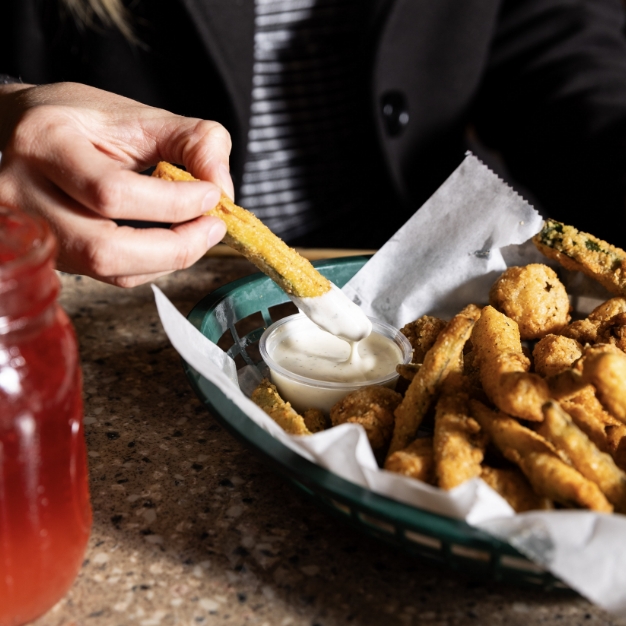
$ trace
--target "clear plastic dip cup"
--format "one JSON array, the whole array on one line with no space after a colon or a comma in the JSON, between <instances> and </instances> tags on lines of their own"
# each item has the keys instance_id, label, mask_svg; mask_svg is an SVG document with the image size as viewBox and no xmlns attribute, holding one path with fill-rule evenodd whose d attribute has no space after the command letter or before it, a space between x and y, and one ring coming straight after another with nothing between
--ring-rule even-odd
<instances>
[{"instance_id":1,"label":"clear plastic dip cup","mask_svg":"<svg viewBox=\"0 0 626 626\"><path fill-rule=\"evenodd\" d=\"M283 399L289 402L296 411L302 412L310 408L317 408L328 414L333 405L352 391L371 385L378 385L394 388L399 376L396 371L396 364L410 364L412 357L412 347L407 338L394 327L382 321L372 318L372 334L380 335L376 340L388 351L397 353L397 359L384 371L372 377L372 371L364 371L361 379L348 381L324 380L317 371L309 375L303 375L301 367L299 372L292 371L276 360L284 342L293 342L295 338L308 334L307 348L304 352L302 360L306 360L308 354L317 352L317 335L311 341L312 333L325 333L316 327L304 314L295 314L277 321L266 329L260 340L259 347L262 358L270 370L271 379ZM349 344L345 345L349 355ZM342 341L331 336L333 340Z\"/></svg>"}]
</instances>

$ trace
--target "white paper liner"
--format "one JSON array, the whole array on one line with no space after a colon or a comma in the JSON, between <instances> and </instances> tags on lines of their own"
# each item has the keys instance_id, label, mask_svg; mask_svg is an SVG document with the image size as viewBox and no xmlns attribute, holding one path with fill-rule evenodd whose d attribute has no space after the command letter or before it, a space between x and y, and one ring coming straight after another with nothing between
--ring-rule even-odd
<instances>
[{"instance_id":1,"label":"white paper liner","mask_svg":"<svg viewBox=\"0 0 626 626\"><path fill-rule=\"evenodd\" d=\"M515 514L507 502L480 479L473 479L448 492L378 468L363 428L348 423L308 437L289 436L243 393L238 385L234 362L187 321L156 286L152 286L164 329L176 350L196 370L215 385L253 421L298 454L358 485L416 507L465 521L506 540L590 600L622 617L626 615L626 517L581 511L552 511ZM399 327L425 313L449 318L470 302L487 303L489 286L508 265L546 261L527 240L541 229L542 218L528 203L471 154L463 162L433 196L348 283L343 290L369 314ZM240 371L240 379L248 393L256 378L253 373ZM591 308L604 294L595 291L586 303ZM572 279L573 285L585 288L586 280Z\"/></svg>"}]
</instances>

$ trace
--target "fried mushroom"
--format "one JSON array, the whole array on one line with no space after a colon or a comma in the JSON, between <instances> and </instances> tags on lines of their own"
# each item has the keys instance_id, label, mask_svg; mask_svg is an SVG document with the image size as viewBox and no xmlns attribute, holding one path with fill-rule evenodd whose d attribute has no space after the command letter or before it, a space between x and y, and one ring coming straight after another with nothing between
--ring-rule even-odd
<instances>
[{"instance_id":1,"label":"fried mushroom","mask_svg":"<svg viewBox=\"0 0 626 626\"><path fill-rule=\"evenodd\" d=\"M360 424L365 430L374 454L381 454L385 452L392 437L394 422L394 411L401 401L403 396L390 388L372 385L363 388L350 393L332 407L330 413L330 418L333 426L345 423L353 423Z\"/></svg>"},{"instance_id":2,"label":"fried mushroom","mask_svg":"<svg viewBox=\"0 0 626 626\"><path fill-rule=\"evenodd\" d=\"M556 333L570 321L570 305L567 293L554 270L543 264L530 264L526 266L516 266L508 268L492 286L489 296L489 304L518 323L522 340L538 339L549 333Z\"/></svg>"}]
</instances>

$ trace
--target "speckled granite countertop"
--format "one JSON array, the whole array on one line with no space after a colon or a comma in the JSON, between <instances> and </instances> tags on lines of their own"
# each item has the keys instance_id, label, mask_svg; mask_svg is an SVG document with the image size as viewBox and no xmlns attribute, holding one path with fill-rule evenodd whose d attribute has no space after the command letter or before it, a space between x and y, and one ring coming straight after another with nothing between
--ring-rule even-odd
<instances>
[{"instance_id":1,"label":"speckled granite countertop","mask_svg":"<svg viewBox=\"0 0 626 626\"><path fill-rule=\"evenodd\" d=\"M34 624L38 626L200 626L220 624L257 624L261 626L416 625L436 626L503 624L510 626L617 624L610 617L578 596L527 591L503 585L480 583L396 552L371 539L361 536L315 508L219 426L195 396L187 382L179 358L163 333L149 285L127 291L80 277L64 276L61 302L73 321L79 338L84 376L85 416L94 524L83 568L67 596ZM156 281L171 300L185 315L202 296L223 284L252 272L254 268L242 259L205 258L193 268Z\"/></svg>"}]
</instances>

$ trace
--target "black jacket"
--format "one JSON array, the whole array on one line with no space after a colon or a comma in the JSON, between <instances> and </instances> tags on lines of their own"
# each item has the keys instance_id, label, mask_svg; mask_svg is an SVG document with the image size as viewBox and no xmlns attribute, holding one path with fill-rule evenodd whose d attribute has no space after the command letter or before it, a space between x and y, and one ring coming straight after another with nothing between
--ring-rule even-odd
<instances>
[{"instance_id":1,"label":"black jacket","mask_svg":"<svg viewBox=\"0 0 626 626\"><path fill-rule=\"evenodd\" d=\"M363 0L363 10L368 12L369 30L362 43L363 111L355 112L367 119L363 145L386 173L383 185L388 204L383 213L388 229L377 227L381 243L430 195L460 161L473 135L501 157L516 183L530 192L548 214L624 246L626 242L626 44L623 33L624 10L620 0ZM253 49L253 0L139 0L132 3L136 34L143 44L134 47L111 29L82 30L60 14L56 0L6 0L0 49L0 71L33 83L68 80L86 83L180 113L221 121L234 135L233 168L235 183L240 178L249 113ZM400 123L400 113L408 112L408 124Z\"/></svg>"}]
</instances>

